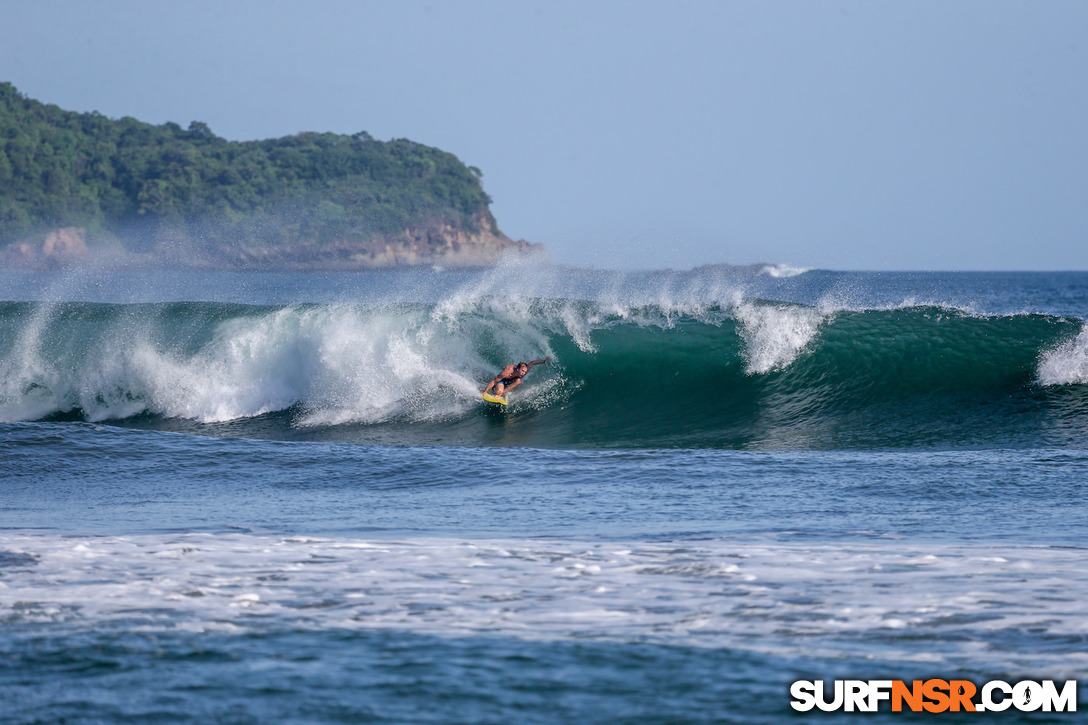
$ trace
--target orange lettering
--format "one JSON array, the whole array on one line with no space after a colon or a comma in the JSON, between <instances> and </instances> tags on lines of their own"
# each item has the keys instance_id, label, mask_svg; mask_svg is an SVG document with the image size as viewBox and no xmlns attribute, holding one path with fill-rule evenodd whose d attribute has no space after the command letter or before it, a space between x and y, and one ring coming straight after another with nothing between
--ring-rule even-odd
<instances>
[{"instance_id":1,"label":"orange lettering","mask_svg":"<svg viewBox=\"0 0 1088 725\"><path fill-rule=\"evenodd\" d=\"M911 711L917 712L921 711L923 707L922 688L922 682L918 680L914 680L912 684L912 688L907 688L906 684L900 680L895 680L892 685L891 699L893 712L902 712L903 702L905 699Z\"/></svg>"},{"instance_id":2,"label":"orange lettering","mask_svg":"<svg viewBox=\"0 0 1088 725\"><path fill-rule=\"evenodd\" d=\"M932 701L924 703L924 708L926 712L938 713L946 711L949 707L949 697L945 693L949 688L949 682L939 679L932 679L927 681L923 684L922 695Z\"/></svg>"},{"instance_id":3,"label":"orange lettering","mask_svg":"<svg viewBox=\"0 0 1088 725\"><path fill-rule=\"evenodd\" d=\"M949 682L950 702L950 710L957 713L962 705L963 710L969 712L974 712L976 709L971 699L976 693L976 687L972 682L965 680L953 680Z\"/></svg>"}]
</instances>

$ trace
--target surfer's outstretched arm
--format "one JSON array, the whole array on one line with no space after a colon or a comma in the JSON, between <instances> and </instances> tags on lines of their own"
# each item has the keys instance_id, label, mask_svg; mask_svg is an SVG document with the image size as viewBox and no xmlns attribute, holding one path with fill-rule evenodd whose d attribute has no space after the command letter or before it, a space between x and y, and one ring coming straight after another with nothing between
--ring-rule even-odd
<instances>
[{"instance_id":1,"label":"surfer's outstretched arm","mask_svg":"<svg viewBox=\"0 0 1088 725\"><path fill-rule=\"evenodd\" d=\"M528 363L527 364L530 368L535 365L544 364L550 361L550 355L544 359L539 360L535 360Z\"/></svg>"}]
</instances>

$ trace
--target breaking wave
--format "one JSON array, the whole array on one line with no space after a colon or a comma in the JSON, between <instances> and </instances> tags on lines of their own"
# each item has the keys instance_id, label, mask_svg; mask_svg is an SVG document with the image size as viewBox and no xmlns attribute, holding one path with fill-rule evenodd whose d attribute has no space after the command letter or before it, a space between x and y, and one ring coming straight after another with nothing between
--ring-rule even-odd
<instances>
[{"instance_id":1,"label":"breaking wave","mask_svg":"<svg viewBox=\"0 0 1088 725\"><path fill-rule=\"evenodd\" d=\"M692 297L635 305L606 300L513 298L478 289L449 296L434 303L251 305L199 302L145 304L0 302L0 421L84 420L212 434L393 443L589 447L738 447L775 448L1078 444L1088 428L1088 333L1077 319L1042 314L978 315L937 306L835 310L733 295L704 302ZM503 412L482 405L478 392L504 363L551 355L554 362L534 370Z\"/></svg>"}]
</instances>

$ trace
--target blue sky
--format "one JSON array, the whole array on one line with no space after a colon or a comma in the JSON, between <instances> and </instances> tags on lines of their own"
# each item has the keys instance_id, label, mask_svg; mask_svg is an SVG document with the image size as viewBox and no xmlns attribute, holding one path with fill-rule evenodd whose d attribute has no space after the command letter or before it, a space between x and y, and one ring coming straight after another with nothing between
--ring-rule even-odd
<instances>
[{"instance_id":1,"label":"blue sky","mask_svg":"<svg viewBox=\"0 0 1088 725\"><path fill-rule=\"evenodd\" d=\"M836 269L1088 269L1088 2L694 2L437 2L277 2L73 2L0 0L0 76L33 97L65 108L156 122L201 120L226 139L257 139L305 131L368 132L380 139L403 137L445 149L481 169L500 225L510 236L547 243L553 261L610 268L690 267L698 264L771 262Z\"/></svg>"}]
</instances>

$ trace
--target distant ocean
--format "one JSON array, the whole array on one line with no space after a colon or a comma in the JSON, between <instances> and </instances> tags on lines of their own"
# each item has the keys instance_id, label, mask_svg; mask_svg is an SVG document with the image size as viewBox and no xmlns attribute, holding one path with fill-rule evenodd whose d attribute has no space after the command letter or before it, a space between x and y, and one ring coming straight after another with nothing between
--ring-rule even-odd
<instances>
[{"instance_id":1,"label":"distant ocean","mask_svg":"<svg viewBox=\"0 0 1088 725\"><path fill-rule=\"evenodd\" d=\"M872 720L855 714L802 716L790 708L790 683L799 679L1081 680L1081 711L1088 705L1088 273L858 273L773 266L623 273L559 267L528 260L489 269L327 274L115 272L0 272L0 723L361 723L678 723ZM552 356L552 363L534 368L503 410L481 402L479 392L504 364ZM1007 712L1000 720L1072 722L1083 715ZM887 722L933 719L885 712Z\"/></svg>"}]
</instances>

